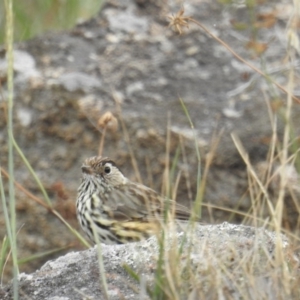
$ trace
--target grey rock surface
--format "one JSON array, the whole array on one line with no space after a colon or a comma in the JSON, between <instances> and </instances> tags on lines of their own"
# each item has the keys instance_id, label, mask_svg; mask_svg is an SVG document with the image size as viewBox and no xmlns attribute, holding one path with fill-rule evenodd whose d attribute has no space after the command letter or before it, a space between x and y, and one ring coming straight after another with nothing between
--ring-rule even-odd
<instances>
[{"instance_id":1,"label":"grey rock surface","mask_svg":"<svg viewBox=\"0 0 300 300\"><path fill-rule=\"evenodd\" d=\"M129 142L120 126L118 132L106 133L103 154L113 158L126 176L135 181L139 178L133 166L129 146L135 158L143 182L160 192L164 181L164 172L166 165L166 143L168 129L170 133L170 162L174 159L177 149L181 150L174 177L182 175L178 185L177 200L189 205L196 196L197 161L192 131L178 99L183 98L194 124L203 166L205 155L209 152L212 135L215 130L224 130L207 180L204 202L219 206L247 211L252 204L248 195L248 182L244 164L231 139L230 133L235 132L241 139L253 163L265 160L272 132L265 97L282 97L283 104L286 98L268 83L235 58L223 47L193 24L180 35L168 28L168 15L177 14L181 4L177 1L127 1L108 1L96 18L78 25L73 30L57 33L49 33L35 39L16 45L17 51L15 98L15 139L45 187L55 208L76 228L77 224L74 206L77 190L80 180L80 167L84 159L97 154L102 133L97 124L103 113L110 111L125 123L129 138ZM23 258L52 249L68 247L80 248L79 243L56 218L21 192L17 191L17 204L18 228L22 227L22 234L18 235L20 251ZM206 27L232 47L236 52L256 66L261 67L261 60L244 47L251 37L251 26L241 33L232 27L232 20L249 23L249 9L242 3L224 6L217 1L204 1L192 0L185 4L186 14L203 23ZM257 41L269 42L268 48L263 55L264 70L284 86L287 82L287 71L292 67L286 60L286 27L293 8L291 1L268 1L255 7L255 14L277 11L274 27L257 29ZM20 157L15 155L16 180L37 196L43 197ZM5 109L0 110L0 166L7 166L7 139ZM221 209L208 211L203 207L203 221L212 223L227 220L231 214ZM295 224L299 214L293 203L285 202L293 216L288 213L284 223ZM291 121L295 120L294 133L299 135L299 106L294 106ZM5 59L1 56L0 67L1 78L5 73ZM32 272L42 263L37 260L29 267ZM278 117L278 134L282 132L283 119ZM294 61L295 72L299 72L299 61ZM295 76L295 88L299 87L299 76ZM1 226L0 237L5 236L5 227ZM233 222L240 222L242 218L236 214ZM5 103L0 102L0 107L5 108ZM299 90L295 89L295 94L300 95ZM0 207L0 216L3 221L2 211ZM116 102L121 106L121 113Z\"/></svg>"},{"instance_id":2,"label":"grey rock surface","mask_svg":"<svg viewBox=\"0 0 300 300\"><path fill-rule=\"evenodd\" d=\"M193 234L184 235L184 229L187 224L181 226L177 233L170 231L165 241L165 265L169 266L176 265L183 279L178 291L180 299L191 297L187 299L199 299L200 295L206 299L259 299L259 295L265 299L272 299L276 292L278 277L272 275L270 263L275 256L276 245L282 244L284 252L288 252L289 246L286 237L279 236L262 228L255 228L224 223L219 225L196 226ZM104 299L98 265L97 251L95 247L88 250L77 252L72 252L53 261L49 261L37 271L32 274L19 274L20 299L43 300L58 300ZM108 289L109 299L149 299L146 292L146 285L152 287L159 254L159 248L156 236L141 242L115 246L101 245ZM124 263L140 275L140 284L133 280L123 268ZM3 300L11 300L11 289L8 285L4 291ZM195 279L184 279L187 263ZM178 257L178 250L184 238L186 238L182 254ZM193 285L189 288L184 288L189 284ZM250 265L251 269L245 271Z\"/></svg>"}]
</instances>

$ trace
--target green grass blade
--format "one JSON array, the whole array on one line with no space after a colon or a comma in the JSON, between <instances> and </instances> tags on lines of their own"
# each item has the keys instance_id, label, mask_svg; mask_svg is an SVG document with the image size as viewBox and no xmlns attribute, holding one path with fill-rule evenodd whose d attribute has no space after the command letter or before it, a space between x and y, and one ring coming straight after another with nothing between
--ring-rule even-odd
<instances>
[{"instance_id":1,"label":"green grass blade","mask_svg":"<svg viewBox=\"0 0 300 300\"><path fill-rule=\"evenodd\" d=\"M1 247L0 260L0 268L1 280L0 284L2 285L3 274L4 272L5 263L7 258L9 246L9 241L7 237L8 236L4 236Z\"/></svg>"},{"instance_id":2,"label":"green grass blade","mask_svg":"<svg viewBox=\"0 0 300 300\"><path fill-rule=\"evenodd\" d=\"M55 253L59 252L68 248L68 245L67 247L63 247L47 251L46 251L32 255L28 257L24 258L18 260L18 264L21 265L34 260L48 256Z\"/></svg>"},{"instance_id":3,"label":"green grass blade","mask_svg":"<svg viewBox=\"0 0 300 300\"><path fill-rule=\"evenodd\" d=\"M202 195L200 187L201 185L201 175L202 177L201 168L201 157L199 149L198 144L197 138L194 126L191 118L187 108L184 102L181 98L179 98L181 105L186 116L190 124L190 126L193 132L195 147L196 154L198 162L197 173L197 193L193 213L194 211L193 218L194 220L201 217L201 212L202 214L201 208L202 200Z\"/></svg>"},{"instance_id":4,"label":"green grass blade","mask_svg":"<svg viewBox=\"0 0 300 300\"><path fill-rule=\"evenodd\" d=\"M8 63L7 74L8 103L7 117L8 143L8 161L9 183L9 203L10 219L9 217L10 225L10 232L9 236L12 254L13 266L13 296L14 300L18 300L18 274L19 274L17 258L16 226L15 196L14 183L14 164L13 141L13 110L14 88L14 75L13 66L14 62L13 53L13 35L14 37L13 28L13 0L5 0L6 23L6 27L5 31L6 35L7 65Z\"/></svg>"},{"instance_id":5,"label":"green grass blade","mask_svg":"<svg viewBox=\"0 0 300 300\"><path fill-rule=\"evenodd\" d=\"M18 153L22 159L24 163L28 169L35 180L41 191L47 203L51 208L52 206L52 204L48 195L40 180L33 169L25 156L22 151L13 137L12 138L13 144Z\"/></svg>"}]
</instances>

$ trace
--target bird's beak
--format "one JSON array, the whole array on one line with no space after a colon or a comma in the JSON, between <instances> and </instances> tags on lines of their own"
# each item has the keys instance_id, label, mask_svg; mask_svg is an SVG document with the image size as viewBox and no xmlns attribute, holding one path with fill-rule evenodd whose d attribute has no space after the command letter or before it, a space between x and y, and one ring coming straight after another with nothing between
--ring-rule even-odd
<instances>
[{"instance_id":1,"label":"bird's beak","mask_svg":"<svg viewBox=\"0 0 300 300\"><path fill-rule=\"evenodd\" d=\"M81 168L82 172L85 174L93 174L92 168L89 166L83 164Z\"/></svg>"}]
</instances>

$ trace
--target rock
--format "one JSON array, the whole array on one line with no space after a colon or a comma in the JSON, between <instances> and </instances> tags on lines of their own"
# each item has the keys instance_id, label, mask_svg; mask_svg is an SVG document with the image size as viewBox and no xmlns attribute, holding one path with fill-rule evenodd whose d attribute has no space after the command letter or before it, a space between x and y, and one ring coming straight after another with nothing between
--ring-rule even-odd
<instances>
[{"instance_id":1,"label":"rock","mask_svg":"<svg viewBox=\"0 0 300 300\"><path fill-rule=\"evenodd\" d=\"M286 237L281 235L277 237L275 233L264 229L224 223L219 225L196 226L193 234L184 234L183 228L187 228L187 224L181 225L177 233L171 230L165 241L165 263L164 268L172 278L174 284L178 284L176 291L181 299L185 298L192 299L221 299L225 298L240 299L251 293L251 299L273 299L285 295L284 289L278 291L283 283L277 280L284 268L284 262L276 268L277 276L270 271L274 269L276 249L283 249L284 259L288 260L287 256L289 245ZM20 299L45 300L80 300L84 298L89 299L105 299L98 267L97 248L95 247L88 250L77 252L72 252L53 261L49 261L39 270L32 274L19 274ZM102 244L100 248L102 252L109 299L150 299L147 295L145 286L153 287L155 272L160 249L155 236L142 242L111 246ZM124 264L139 275L140 284L133 280L124 269ZM11 299L12 295L11 287L6 287L3 300ZM178 249L183 241L183 253L178 256ZM171 289L166 280L165 290Z\"/></svg>"},{"instance_id":2,"label":"rock","mask_svg":"<svg viewBox=\"0 0 300 300\"><path fill-rule=\"evenodd\" d=\"M19 89L22 84L30 79L35 78L39 78L41 75L36 66L36 62L33 56L31 55L27 52L19 50L14 50L13 54L14 58L14 62L13 66L15 73L16 71L15 77L16 75L15 82L19 87ZM3 58L0 58L0 76L4 76L5 73L6 75L7 69L7 57Z\"/></svg>"},{"instance_id":3,"label":"rock","mask_svg":"<svg viewBox=\"0 0 300 300\"><path fill-rule=\"evenodd\" d=\"M58 84L65 88L66 90L70 92L74 92L80 90L86 91L87 92L93 90L93 89L101 87L101 83L100 80L92 76L89 76L85 74L78 72L75 72L66 74L60 76L58 80Z\"/></svg>"},{"instance_id":4,"label":"rock","mask_svg":"<svg viewBox=\"0 0 300 300\"><path fill-rule=\"evenodd\" d=\"M200 150L202 171L211 146L213 132L224 129L209 171L205 189L204 202L220 207L248 211L253 203L247 193L249 188L245 166L230 136L233 131L239 136L252 162L265 162L272 134L272 129L265 98L281 97L273 106L279 110L278 127L279 138L285 123L281 116L286 97L274 89L271 85L234 57L221 45L191 23L181 36L168 27L168 16L176 14L180 8L180 3L174 0L164 1L125 0L121 1L107 1L99 15L69 31L44 34L34 39L15 45L17 58L16 74L20 79L15 83L14 120L14 137L27 159L42 181L55 207L63 207L63 211L74 212L74 204L81 174L80 167L84 159L98 154L103 132L98 124L102 116L109 113L124 121L125 128L120 125L117 131L105 132L103 155L112 157L126 176L135 181L140 177L145 184L160 192L166 180L166 143L169 137L168 153L170 157L170 168L174 161L173 187L178 185L175 178L179 178L176 200L188 205L195 199L197 183L198 161L195 148L194 135ZM244 46L252 36L250 29L254 26L249 19L249 9L242 3L225 6L217 1L190 1L185 4L185 14L199 21L248 61L260 68L261 60ZM78 249L75 238L56 218L21 192L17 192L18 218L17 228L22 228L22 234L18 235L20 251L25 258L39 252L66 247L71 244ZM270 41L270 45L263 55L263 70L283 85L287 85L288 77L286 72L291 66L284 58L286 51L286 27L293 10L290 2L273 0L255 6L255 15L276 11L281 19L269 28L257 28L256 36L259 41ZM15 179L37 196L43 197L20 157L15 155ZM7 144L6 103L0 103L0 166L7 166ZM290 213L284 214L284 223L290 228L298 227L299 209L295 200L286 201ZM202 219L207 222L227 220L230 213L221 209L207 210L204 205ZM299 136L300 105L294 105L290 122L295 121L294 136ZM58 182L69 196L67 206L54 188ZM179 96L184 101L195 127L193 131L179 101ZM247 30L242 32L234 29L232 20L247 23ZM5 70L5 60L0 59L0 78ZM71 213L68 220L76 226L77 222L75 214ZM235 213L233 222L240 222L242 217ZM6 232L4 225L0 229L0 236L4 236ZM299 77L296 73L294 86L299 86ZM6 96L5 77L1 88ZM284 10L277 5L281 3L290 10ZM132 153L139 168L133 166ZM38 267L30 265L31 272ZM32 243L42 239L45 243Z\"/></svg>"}]
</instances>

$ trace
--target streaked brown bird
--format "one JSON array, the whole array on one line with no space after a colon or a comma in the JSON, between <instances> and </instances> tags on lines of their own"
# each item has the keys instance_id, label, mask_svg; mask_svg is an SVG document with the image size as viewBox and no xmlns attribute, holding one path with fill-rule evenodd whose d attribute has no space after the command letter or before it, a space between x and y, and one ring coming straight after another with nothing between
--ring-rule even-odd
<instances>
[{"instance_id":1,"label":"streaked brown bird","mask_svg":"<svg viewBox=\"0 0 300 300\"><path fill-rule=\"evenodd\" d=\"M106 157L96 156L86 159L81 168L83 175L82 182L78 190L78 195L76 204L77 210L77 217L84 231L93 242L97 243L94 234L97 234L99 241L106 244L121 244L138 241L149 237L159 232L164 216L165 210L174 211L175 218L185 220L190 219L190 210L174 201L160 195L153 190L141 184L133 182L126 178L112 160Z\"/></svg>"}]
</instances>

